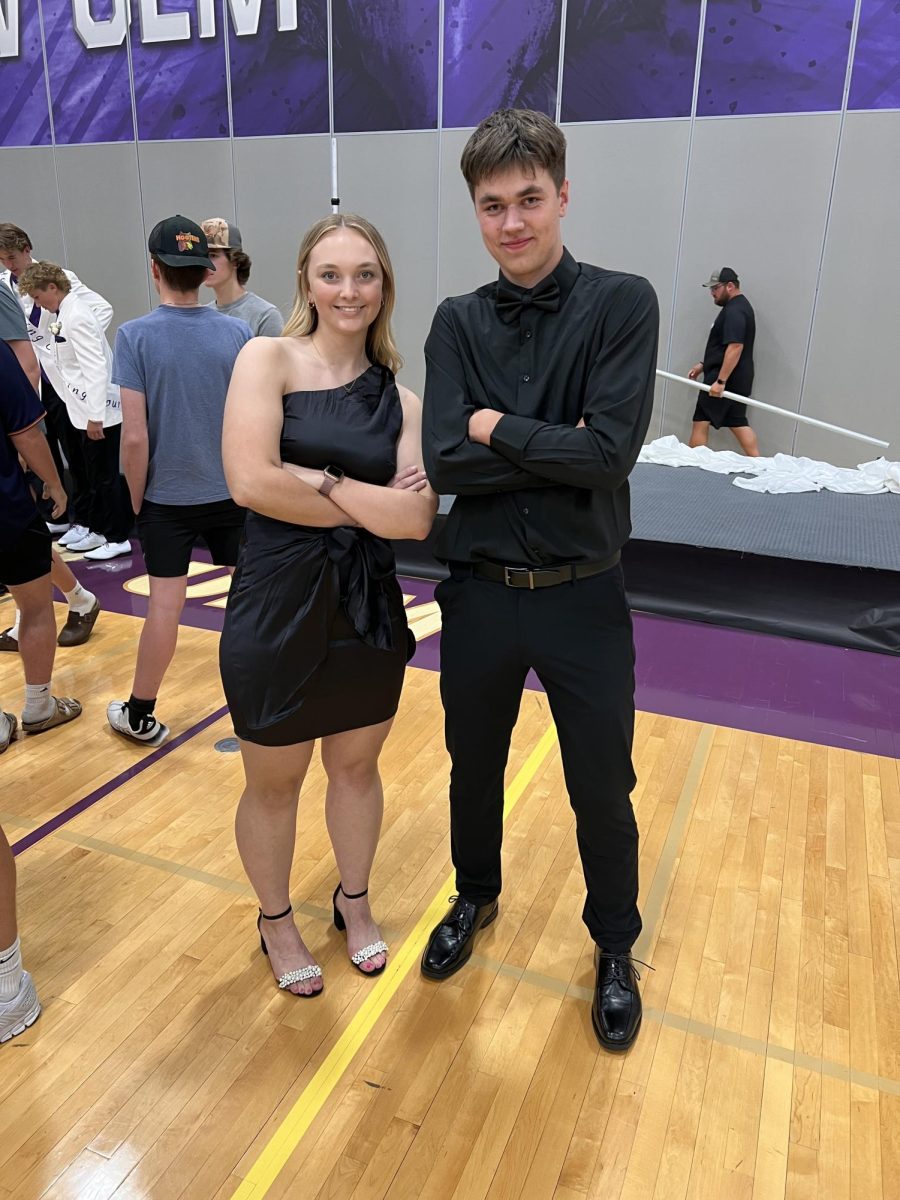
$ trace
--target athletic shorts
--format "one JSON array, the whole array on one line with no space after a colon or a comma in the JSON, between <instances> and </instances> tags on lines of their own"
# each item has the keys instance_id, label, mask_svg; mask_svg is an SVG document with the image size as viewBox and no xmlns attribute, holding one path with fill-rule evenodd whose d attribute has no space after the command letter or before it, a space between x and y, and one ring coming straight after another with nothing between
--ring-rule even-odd
<instances>
[{"instance_id":1,"label":"athletic shorts","mask_svg":"<svg viewBox=\"0 0 900 1200\"><path fill-rule=\"evenodd\" d=\"M195 505L166 505L144 500L136 522L148 575L172 579L187 575L192 551L199 539L207 545L215 565L235 567L243 534L245 511L228 498L224 501Z\"/></svg>"},{"instance_id":2,"label":"athletic shorts","mask_svg":"<svg viewBox=\"0 0 900 1200\"><path fill-rule=\"evenodd\" d=\"M720 398L712 398L706 393L700 392L698 396L695 411L692 418L694 422L710 422L715 429L748 427L749 423L747 416L747 406L741 403Z\"/></svg>"},{"instance_id":3,"label":"athletic shorts","mask_svg":"<svg viewBox=\"0 0 900 1200\"><path fill-rule=\"evenodd\" d=\"M0 581L7 586L23 585L41 578L50 572L53 541L44 521L37 514L28 526L20 531L18 537L14 534L12 543L4 548L0 548Z\"/></svg>"}]
</instances>

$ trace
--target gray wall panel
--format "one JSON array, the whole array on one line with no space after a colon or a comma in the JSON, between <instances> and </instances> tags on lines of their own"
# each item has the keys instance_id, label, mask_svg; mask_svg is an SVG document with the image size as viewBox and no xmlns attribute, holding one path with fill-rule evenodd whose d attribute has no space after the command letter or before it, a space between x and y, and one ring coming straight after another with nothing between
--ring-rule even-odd
<instances>
[{"instance_id":1,"label":"gray wall panel","mask_svg":"<svg viewBox=\"0 0 900 1200\"><path fill-rule=\"evenodd\" d=\"M437 270L437 251L434 216L438 187L438 134L431 132L343 135L338 138L339 186L342 211L359 213L374 223L387 242L397 278L397 304L394 317L394 333L405 364L401 377L403 383L421 396L424 385L424 344L433 315Z\"/></svg>"},{"instance_id":2,"label":"gray wall panel","mask_svg":"<svg viewBox=\"0 0 900 1200\"><path fill-rule=\"evenodd\" d=\"M325 135L287 138L253 138L236 140L234 165L237 206L236 218L241 231L245 249L253 263L249 287L279 307L286 318L294 301L297 252L304 232L316 220L330 212L330 141Z\"/></svg>"},{"instance_id":3,"label":"gray wall panel","mask_svg":"<svg viewBox=\"0 0 900 1200\"><path fill-rule=\"evenodd\" d=\"M683 375L703 354L709 327L717 312L702 283L714 269L728 264L737 270L757 318L755 398L797 412L840 124L840 114L807 115L702 120L695 122L681 259L679 265L671 370ZM669 384L662 430L688 440L695 394L681 385ZM758 432L762 454L791 451L794 427L782 418L757 412L751 419ZM711 447L734 449L734 439L726 431L712 434Z\"/></svg>"},{"instance_id":4,"label":"gray wall panel","mask_svg":"<svg viewBox=\"0 0 900 1200\"><path fill-rule=\"evenodd\" d=\"M47 260L60 262L66 256L60 217L60 210L52 149L48 147L28 148L0 148L0 221L16 224L28 233L33 242L35 254Z\"/></svg>"},{"instance_id":5,"label":"gray wall panel","mask_svg":"<svg viewBox=\"0 0 900 1200\"><path fill-rule=\"evenodd\" d=\"M119 324L146 313L150 300L148 286L146 241L141 221L141 200L134 144L121 143L57 147L57 156L60 190L64 197L63 220L70 261L66 264L90 287L104 295L113 306L115 315L109 333L110 339ZM109 186L109 180L115 180L115 188Z\"/></svg>"},{"instance_id":6,"label":"gray wall panel","mask_svg":"<svg viewBox=\"0 0 900 1200\"><path fill-rule=\"evenodd\" d=\"M808 415L892 441L891 450L883 452L859 442L811 428L798 427L796 453L845 465L855 465L884 453L891 460L900 460L900 400L894 361L898 322L895 281L900 260L900 221L897 214L900 191L900 153L886 153L886 148L900 146L900 112L847 113L845 122L801 411Z\"/></svg>"},{"instance_id":7,"label":"gray wall panel","mask_svg":"<svg viewBox=\"0 0 900 1200\"><path fill-rule=\"evenodd\" d=\"M178 213L198 222L210 216L221 216L234 221L234 196L231 147L228 141L200 140L196 141L144 142L138 144L138 153L146 244L146 236L159 220ZM151 296L154 306L158 298L151 284ZM207 293L201 289L201 298L205 298Z\"/></svg>"},{"instance_id":8,"label":"gray wall panel","mask_svg":"<svg viewBox=\"0 0 900 1200\"><path fill-rule=\"evenodd\" d=\"M570 251L582 261L646 276L657 290L660 307L660 365L664 365L672 318L672 302L690 130L688 121L664 121L656 122L624 122L598 126L569 126L565 128L569 148L567 166L571 186L570 205L564 224L564 235ZM657 382L654 414L647 440L660 436L664 383Z\"/></svg>"},{"instance_id":9,"label":"gray wall panel","mask_svg":"<svg viewBox=\"0 0 900 1200\"><path fill-rule=\"evenodd\" d=\"M471 130L453 130L441 134L440 213L440 254L438 280L438 299L468 292L496 277L497 265L484 249L473 205L465 182L459 168L460 155Z\"/></svg>"}]
</instances>

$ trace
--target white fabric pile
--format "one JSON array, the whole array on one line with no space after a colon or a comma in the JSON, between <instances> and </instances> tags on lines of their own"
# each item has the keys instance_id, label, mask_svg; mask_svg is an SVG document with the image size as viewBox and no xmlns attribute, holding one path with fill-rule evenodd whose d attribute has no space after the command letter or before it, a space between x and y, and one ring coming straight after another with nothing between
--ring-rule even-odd
<instances>
[{"instance_id":1,"label":"white fabric pile","mask_svg":"<svg viewBox=\"0 0 900 1200\"><path fill-rule=\"evenodd\" d=\"M900 462L890 462L883 458L864 463L855 468L840 468L828 463L779 453L772 457L751 458L729 451L714 451L706 447L690 448L672 435L655 440L642 448L637 462L679 467L688 466L722 474L740 474L733 482L738 487L761 493L782 494L827 490L840 493L866 495L890 492L900 495Z\"/></svg>"}]
</instances>

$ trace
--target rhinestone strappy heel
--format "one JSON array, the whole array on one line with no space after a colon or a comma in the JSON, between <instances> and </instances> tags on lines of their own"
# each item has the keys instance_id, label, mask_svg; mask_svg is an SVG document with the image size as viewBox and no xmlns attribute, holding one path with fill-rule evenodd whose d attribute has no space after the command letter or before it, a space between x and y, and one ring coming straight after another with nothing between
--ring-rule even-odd
<instances>
[{"instance_id":1,"label":"rhinestone strappy heel","mask_svg":"<svg viewBox=\"0 0 900 1200\"><path fill-rule=\"evenodd\" d=\"M285 972L277 979L279 989L288 989L294 984L322 978L322 969L317 963L296 970ZM292 905L281 913L274 915L264 914L260 908L257 923L257 927L260 937L261 950L267 957L269 953L261 928L262 920L274 921L284 918L292 913ZM303 998L310 998L320 995L324 988L307 993L293 993Z\"/></svg>"},{"instance_id":2,"label":"rhinestone strappy heel","mask_svg":"<svg viewBox=\"0 0 900 1200\"><path fill-rule=\"evenodd\" d=\"M385 969L386 963L379 967L368 970L363 970L361 963L380 953L388 954L388 946L383 940L379 940L364 947L350 957L351 963L364 975L368 977L380 974ZM333 915L335 927L342 932L346 932L346 923L343 915L337 907L336 900L339 892L347 899L352 900L362 898L368 894L368 888L357 894L350 894L346 893L339 882L333 895Z\"/></svg>"}]
</instances>

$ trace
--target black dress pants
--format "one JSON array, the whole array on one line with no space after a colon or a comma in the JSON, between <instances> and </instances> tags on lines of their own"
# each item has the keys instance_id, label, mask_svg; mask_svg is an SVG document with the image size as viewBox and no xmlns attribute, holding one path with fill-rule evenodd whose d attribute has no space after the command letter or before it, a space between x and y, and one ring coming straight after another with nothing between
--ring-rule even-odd
<instances>
[{"instance_id":1,"label":"black dress pants","mask_svg":"<svg viewBox=\"0 0 900 1200\"><path fill-rule=\"evenodd\" d=\"M57 518L89 527L88 514L88 486L85 466L81 449L83 433L72 425L64 402L55 391L47 378L42 374L41 401L45 410L48 440L61 481L65 479L59 455L60 447L68 466L68 503L67 516Z\"/></svg>"},{"instance_id":2,"label":"black dress pants","mask_svg":"<svg viewBox=\"0 0 900 1200\"><path fill-rule=\"evenodd\" d=\"M80 456L80 468L84 474L86 489L82 502L85 513L84 523L91 531L103 535L110 542L122 542L128 539L134 520L126 484L120 472L121 424L104 429L103 439L91 440L85 431L77 431L79 440L77 450L72 451Z\"/></svg>"},{"instance_id":3,"label":"black dress pants","mask_svg":"<svg viewBox=\"0 0 900 1200\"><path fill-rule=\"evenodd\" d=\"M505 766L527 671L533 668L545 689L558 734L567 789L576 817L577 837L587 889L583 918L595 942L612 953L628 952L642 929L638 906L638 832L629 794L636 782L631 759L634 722L634 652L631 620L620 565L589 578L531 591L477 578L460 565L435 590L442 614L441 683L447 745L452 761L450 791L452 855L458 892L477 905L485 904L500 894Z\"/></svg>"}]
</instances>

